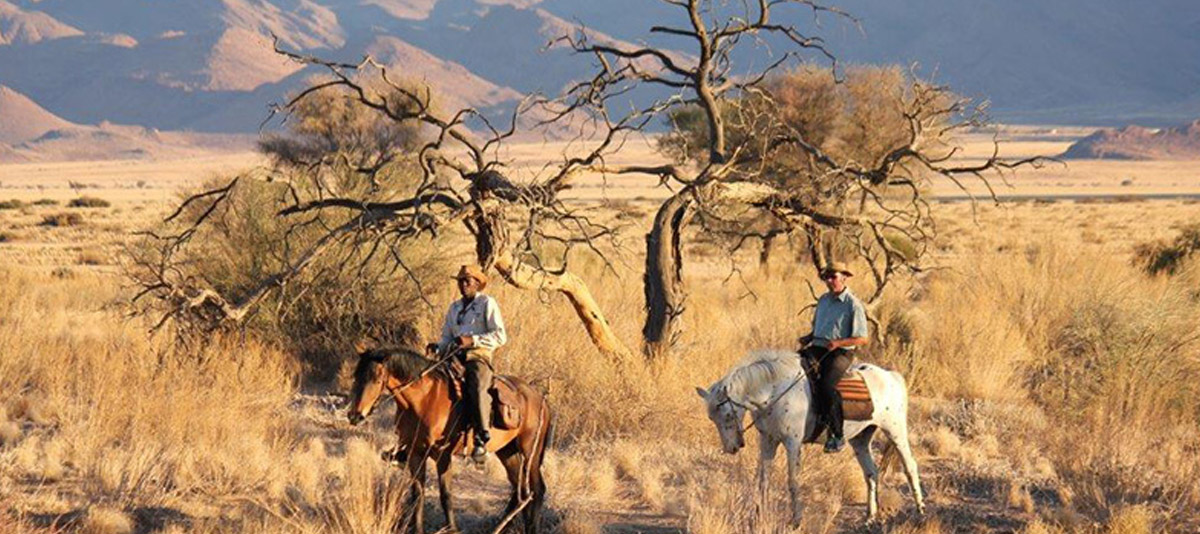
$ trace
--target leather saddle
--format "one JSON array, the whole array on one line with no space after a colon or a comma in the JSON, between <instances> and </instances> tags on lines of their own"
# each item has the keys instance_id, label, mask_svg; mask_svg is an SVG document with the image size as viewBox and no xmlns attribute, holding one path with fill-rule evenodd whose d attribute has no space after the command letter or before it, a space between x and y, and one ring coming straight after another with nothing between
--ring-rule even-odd
<instances>
[{"instance_id":1,"label":"leather saddle","mask_svg":"<svg viewBox=\"0 0 1200 534\"><path fill-rule=\"evenodd\" d=\"M874 411L874 407L870 392L860 372L851 368L835 386L842 399L843 415L844 421L867 421L871 419ZM824 440L823 436L828 424L825 417L820 415L811 435L807 436L805 441L809 443L819 443Z\"/></svg>"},{"instance_id":2,"label":"leather saddle","mask_svg":"<svg viewBox=\"0 0 1200 534\"><path fill-rule=\"evenodd\" d=\"M505 375L494 375L492 384L488 391L492 398L491 408L492 414L490 426L493 428L509 430L518 428L521 423L521 407L524 403L524 399L515 378ZM463 392L465 367L458 359L454 359L447 367L453 400L458 401L465 398Z\"/></svg>"}]
</instances>

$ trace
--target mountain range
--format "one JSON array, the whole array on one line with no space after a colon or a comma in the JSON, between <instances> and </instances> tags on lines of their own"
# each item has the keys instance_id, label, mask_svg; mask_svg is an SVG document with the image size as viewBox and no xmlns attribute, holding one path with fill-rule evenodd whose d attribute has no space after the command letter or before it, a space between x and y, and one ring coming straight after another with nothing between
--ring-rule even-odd
<instances>
[{"instance_id":1,"label":"mountain range","mask_svg":"<svg viewBox=\"0 0 1200 534\"><path fill-rule=\"evenodd\" d=\"M445 107L475 106L494 113L509 107L531 90L553 93L592 70L594 61L548 43L582 23L593 40L623 45L641 41L685 51L686 40L647 34L654 24L680 25L678 8L651 0L0 0L0 83L8 87L0 125L0 159L14 147L62 126L45 117L16 116L36 107L68 124L122 124L149 130L242 133L256 132L268 114L268 106L304 86L318 71L287 60L272 51L272 35L288 50L352 62L368 53L401 76L425 81L437 90ZM920 74L950 85L964 95L991 99L993 114L1002 121L1081 124L1178 123L1200 114L1200 5L1193 0L1019 0L842 0L839 5L857 17L857 24L827 13L816 17L809 11L781 12L777 21L796 23L823 37L842 63L912 63ZM766 65L784 44L768 37L765 48L748 50L735 58L740 65ZM50 129L31 135L38 123Z\"/></svg>"}]
</instances>

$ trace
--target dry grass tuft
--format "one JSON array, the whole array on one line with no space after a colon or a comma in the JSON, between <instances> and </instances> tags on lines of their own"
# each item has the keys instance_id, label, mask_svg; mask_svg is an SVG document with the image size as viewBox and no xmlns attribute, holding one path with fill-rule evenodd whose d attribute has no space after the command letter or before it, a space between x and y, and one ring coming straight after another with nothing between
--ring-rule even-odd
<instances>
[{"instance_id":1,"label":"dry grass tuft","mask_svg":"<svg viewBox=\"0 0 1200 534\"><path fill-rule=\"evenodd\" d=\"M1148 534L1155 532L1154 525L1154 516L1147 506L1133 505L1119 509L1109 521L1106 530L1106 534Z\"/></svg>"},{"instance_id":2,"label":"dry grass tuft","mask_svg":"<svg viewBox=\"0 0 1200 534\"><path fill-rule=\"evenodd\" d=\"M1035 519L1026 525L1020 534L1066 534L1066 532L1061 528L1055 525L1046 523L1039 519Z\"/></svg>"},{"instance_id":3,"label":"dry grass tuft","mask_svg":"<svg viewBox=\"0 0 1200 534\"><path fill-rule=\"evenodd\" d=\"M942 534L945 530L940 519L936 516L932 516L924 519L911 520L896 526L888 531L891 534Z\"/></svg>"},{"instance_id":4,"label":"dry grass tuft","mask_svg":"<svg viewBox=\"0 0 1200 534\"><path fill-rule=\"evenodd\" d=\"M111 206L111 202L101 198L90 196L82 196L70 200L67 205L67 207L76 208L106 208Z\"/></svg>"},{"instance_id":5,"label":"dry grass tuft","mask_svg":"<svg viewBox=\"0 0 1200 534\"><path fill-rule=\"evenodd\" d=\"M78 213L67 212L65 213L49 214L43 216L41 226L58 227L68 227L79 226L84 223L84 217Z\"/></svg>"},{"instance_id":6,"label":"dry grass tuft","mask_svg":"<svg viewBox=\"0 0 1200 534\"><path fill-rule=\"evenodd\" d=\"M19 425L10 421L0 421L0 446L11 446L17 442L21 436L21 429Z\"/></svg>"},{"instance_id":7,"label":"dry grass tuft","mask_svg":"<svg viewBox=\"0 0 1200 534\"><path fill-rule=\"evenodd\" d=\"M602 534L604 530L599 520L584 513L576 512L568 512L557 527L560 534Z\"/></svg>"},{"instance_id":8,"label":"dry grass tuft","mask_svg":"<svg viewBox=\"0 0 1200 534\"><path fill-rule=\"evenodd\" d=\"M1031 514L1035 512L1035 504L1031 495L1027 488L1022 484L1015 482L1010 482L1006 502L1009 507L1019 510L1024 513Z\"/></svg>"},{"instance_id":9,"label":"dry grass tuft","mask_svg":"<svg viewBox=\"0 0 1200 534\"><path fill-rule=\"evenodd\" d=\"M922 438L921 442L928 452L935 457L950 458L956 457L960 454L962 447L962 443L958 435L948 428L944 426L939 425L930 432L926 433Z\"/></svg>"},{"instance_id":10,"label":"dry grass tuft","mask_svg":"<svg viewBox=\"0 0 1200 534\"><path fill-rule=\"evenodd\" d=\"M79 529L79 534L132 534L134 530L133 522L128 515L121 511L104 507L95 507L88 510Z\"/></svg>"}]
</instances>

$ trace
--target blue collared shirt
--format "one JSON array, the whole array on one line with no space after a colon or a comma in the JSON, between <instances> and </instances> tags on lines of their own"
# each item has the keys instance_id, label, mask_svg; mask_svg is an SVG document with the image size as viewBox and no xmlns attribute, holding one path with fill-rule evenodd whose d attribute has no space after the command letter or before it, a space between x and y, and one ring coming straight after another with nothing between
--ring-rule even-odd
<instances>
[{"instance_id":1,"label":"blue collared shirt","mask_svg":"<svg viewBox=\"0 0 1200 534\"><path fill-rule=\"evenodd\" d=\"M828 292L819 299L814 313L812 330L813 344L826 348L832 340L856 337L868 337L868 322L866 317L865 308L859 299L853 295L848 287L839 294Z\"/></svg>"}]
</instances>

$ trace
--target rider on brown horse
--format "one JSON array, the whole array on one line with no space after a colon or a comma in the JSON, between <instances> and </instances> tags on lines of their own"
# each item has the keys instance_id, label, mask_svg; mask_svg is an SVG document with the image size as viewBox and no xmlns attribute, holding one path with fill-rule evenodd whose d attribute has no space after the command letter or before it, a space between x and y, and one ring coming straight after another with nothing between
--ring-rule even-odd
<instances>
[{"instance_id":1,"label":"rider on brown horse","mask_svg":"<svg viewBox=\"0 0 1200 534\"><path fill-rule=\"evenodd\" d=\"M809 363L805 367L818 369L813 379L817 413L825 413L828 429L828 436L825 446L825 452L837 452L844 446L842 400L835 386L852 363L852 352L854 348L868 345L868 325L864 306L845 284L847 278L853 276L845 266L835 263L823 268L819 274L829 291L818 300L813 319L812 332L800 338L802 357Z\"/></svg>"},{"instance_id":2,"label":"rider on brown horse","mask_svg":"<svg viewBox=\"0 0 1200 534\"><path fill-rule=\"evenodd\" d=\"M474 445L471 455L476 462L483 462L487 455L486 443L490 440L489 425L491 414L491 398L488 391L492 384L493 373L492 362L494 351L506 343L507 335L497 301L482 292L488 281L486 274L477 265L463 265L456 277L457 287L462 298L453 302L447 313L439 342L429 344L427 350L441 354L456 350L456 357L461 358L465 364L464 391L472 424L475 426Z\"/></svg>"}]
</instances>

